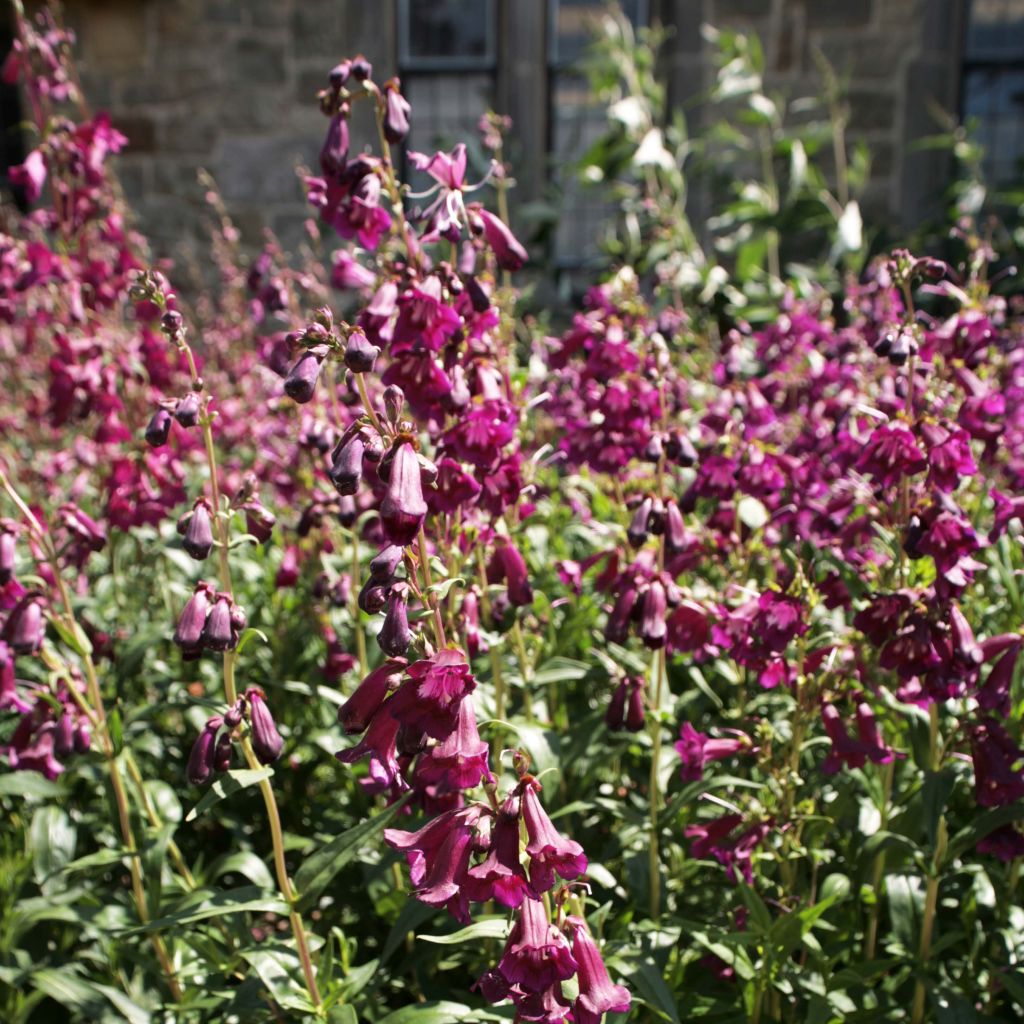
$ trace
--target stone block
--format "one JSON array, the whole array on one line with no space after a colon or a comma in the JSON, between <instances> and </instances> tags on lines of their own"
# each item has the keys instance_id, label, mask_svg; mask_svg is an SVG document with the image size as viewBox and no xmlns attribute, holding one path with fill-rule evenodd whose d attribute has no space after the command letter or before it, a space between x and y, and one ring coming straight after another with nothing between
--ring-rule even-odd
<instances>
[{"instance_id":1,"label":"stone block","mask_svg":"<svg viewBox=\"0 0 1024 1024\"><path fill-rule=\"evenodd\" d=\"M864 33L830 33L821 37L820 46L825 56L841 79L849 77L855 80L870 78L891 78L899 73L908 53L913 51L915 44L915 34L911 32L882 32Z\"/></svg>"},{"instance_id":2,"label":"stone block","mask_svg":"<svg viewBox=\"0 0 1024 1024\"><path fill-rule=\"evenodd\" d=\"M152 118L136 112L115 113L111 116L116 127L129 139L125 152L131 154L146 154L153 153L157 145L157 129Z\"/></svg>"},{"instance_id":3,"label":"stone block","mask_svg":"<svg viewBox=\"0 0 1024 1024\"><path fill-rule=\"evenodd\" d=\"M297 162L313 166L322 140L316 137L291 135L281 136L249 135L221 137L210 169L221 185L225 198L232 201L284 203L301 200L301 189L295 171Z\"/></svg>"},{"instance_id":4,"label":"stone block","mask_svg":"<svg viewBox=\"0 0 1024 1024\"><path fill-rule=\"evenodd\" d=\"M284 83L287 77L286 70L287 42L283 37L278 39L266 39L249 36L240 38L226 57L230 63L227 70L230 79L267 85Z\"/></svg>"},{"instance_id":5,"label":"stone block","mask_svg":"<svg viewBox=\"0 0 1024 1024\"><path fill-rule=\"evenodd\" d=\"M879 88L875 89L853 87L847 97L850 110L849 130L853 133L892 130L897 122L898 108L898 98L894 89Z\"/></svg>"},{"instance_id":6,"label":"stone block","mask_svg":"<svg viewBox=\"0 0 1024 1024\"><path fill-rule=\"evenodd\" d=\"M869 25L872 19L876 0L804 0L807 27L811 29L846 28Z\"/></svg>"},{"instance_id":7,"label":"stone block","mask_svg":"<svg viewBox=\"0 0 1024 1024\"><path fill-rule=\"evenodd\" d=\"M146 21L146 5L132 0L97 0L86 7L75 10L72 24L78 35L79 51L83 64L105 75L128 72L145 66L148 56L148 37Z\"/></svg>"}]
</instances>

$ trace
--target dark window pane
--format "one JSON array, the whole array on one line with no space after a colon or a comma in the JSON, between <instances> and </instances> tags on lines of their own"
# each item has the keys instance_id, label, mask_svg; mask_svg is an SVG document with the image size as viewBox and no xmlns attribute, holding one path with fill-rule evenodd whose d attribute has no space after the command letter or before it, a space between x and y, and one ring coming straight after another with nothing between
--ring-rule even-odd
<instances>
[{"instance_id":1,"label":"dark window pane","mask_svg":"<svg viewBox=\"0 0 1024 1024\"><path fill-rule=\"evenodd\" d=\"M478 62L489 60L493 54L491 4L488 0L406 0L405 55L410 63L472 60Z\"/></svg>"},{"instance_id":2,"label":"dark window pane","mask_svg":"<svg viewBox=\"0 0 1024 1024\"><path fill-rule=\"evenodd\" d=\"M1024 60L1024 0L971 0L966 48L966 57L969 62L979 60Z\"/></svg>"}]
</instances>

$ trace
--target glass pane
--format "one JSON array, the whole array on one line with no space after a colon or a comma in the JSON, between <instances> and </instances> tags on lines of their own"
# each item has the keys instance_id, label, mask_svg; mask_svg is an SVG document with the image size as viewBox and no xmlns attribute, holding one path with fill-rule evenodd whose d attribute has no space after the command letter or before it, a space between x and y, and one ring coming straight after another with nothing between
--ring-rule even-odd
<instances>
[{"instance_id":1,"label":"glass pane","mask_svg":"<svg viewBox=\"0 0 1024 1024\"><path fill-rule=\"evenodd\" d=\"M967 62L993 60L1024 60L1024 0L971 0L966 49Z\"/></svg>"},{"instance_id":2,"label":"glass pane","mask_svg":"<svg viewBox=\"0 0 1024 1024\"><path fill-rule=\"evenodd\" d=\"M478 60L489 58L494 49L490 44L490 3L479 0L408 0L407 53L410 61L474 58Z\"/></svg>"},{"instance_id":3,"label":"glass pane","mask_svg":"<svg viewBox=\"0 0 1024 1024\"><path fill-rule=\"evenodd\" d=\"M595 18L607 10L607 0L551 0L552 24L550 62L559 66L570 64L583 55L591 39L591 26ZM620 0L619 9L635 27L646 21L646 0Z\"/></svg>"}]
</instances>

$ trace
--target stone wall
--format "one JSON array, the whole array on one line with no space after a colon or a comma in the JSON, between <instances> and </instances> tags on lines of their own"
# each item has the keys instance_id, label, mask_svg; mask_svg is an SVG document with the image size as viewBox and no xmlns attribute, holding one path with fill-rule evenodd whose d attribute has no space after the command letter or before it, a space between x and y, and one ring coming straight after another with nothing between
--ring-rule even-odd
<instances>
[{"instance_id":1,"label":"stone wall","mask_svg":"<svg viewBox=\"0 0 1024 1024\"><path fill-rule=\"evenodd\" d=\"M342 56L363 51L382 75L395 73L394 0L66 0L68 21L78 32L85 88L93 107L108 109L131 143L118 166L127 191L159 253L184 239L200 240L204 205L195 174L201 166L213 173L246 240L256 243L265 224L289 242L298 239L306 212L293 168L298 161L313 166L325 126L314 101L327 69ZM821 94L813 54L817 46L849 82L852 136L867 140L875 154L868 210L897 222L915 223L934 208L949 170L933 153L913 153L908 144L936 130L930 106L956 111L964 0L651 0L652 13L675 28L664 61L672 101L690 103L690 118L702 116L691 101L711 84L713 70L699 33L701 23L756 29L764 44L770 86L791 96ZM547 111L544 102L544 0L505 0L499 3L499 60L497 104L516 118L521 197L536 197L543 189Z\"/></svg>"}]
</instances>

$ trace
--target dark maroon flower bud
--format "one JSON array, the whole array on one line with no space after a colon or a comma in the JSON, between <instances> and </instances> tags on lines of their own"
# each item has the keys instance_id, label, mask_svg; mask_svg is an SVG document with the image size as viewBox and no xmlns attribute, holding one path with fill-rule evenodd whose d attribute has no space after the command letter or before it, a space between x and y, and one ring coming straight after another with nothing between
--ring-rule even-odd
<instances>
[{"instance_id":1,"label":"dark maroon flower bud","mask_svg":"<svg viewBox=\"0 0 1024 1024\"><path fill-rule=\"evenodd\" d=\"M200 498L195 505L183 532L183 546L188 554L195 560L204 560L209 554L214 544L209 501Z\"/></svg>"},{"instance_id":2,"label":"dark maroon flower bud","mask_svg":"<svg viewBox=\"0 0 1024 1024\"><path fill-rule=\"evenodd\" d=\"M664 530L666 549L669 553L675 554L685 550L687 541L687 533L682 514L677 504L673 499L669 499L665 507L665 523Z\"/></svg>"},{"instance_id":3,"label":"dark maroon flower bud","mask_svg":"<svg viewBox=\"0 0 1024 1024\"><path fill-rule=\"evenodd\" d=\"M292 367L285 381L284 389L286 394L296 402L300 404L308 403L313 397L321 368L322 359L311 352L304 352Z\"/></svg>"},{"instance_id":4,"label":"dark maroon flower bud","mask_svg":"<svg viewBox=\"0 0 1024 1024\"><path fill-rule=\"evenodd\" d=\"M371 579L365 582L360 591L357 601L359 608L367 614L375 614L383 609L387 599L387 588L376 583Z\"/></svg>"},{"instance_id":5,"label":"dark maroon flower bud","mask_svg":"<svg viewBox=\"0 0 1024 1024\"><path fill-rule=\"evenodd\" d=\"M664 645L666 634L666 616L667 606L665 590L660 580L653 580L647 589L643 597L641 622L639 632L644 644L650 649L658 649Z\"/></svg>"},{"instance_id":6,"label":"dark maroon flower bud","mask_svg":"<svg viewBox=\"0 0 1024 1024\"><path fill-rule=\"evenodd\" d=\"M885 354L892 365L897 367L905 365L911 355L915 355L919 349L912 335L907 331L900 331L893 337L886 353Z\"/></svg>"},{"instance_id":7,"label":"dark maroon flower bud","mask_svg":"<svg viewBox=\"0 0 1024 1024\"><path fill-rule=\"evenodd\" d=\"M177 402L175 406L173 416L180 426L187 429L193 427L198 423L200 406L200 399L199 394L193 391Z\"/></svg>"},{"instance_id":8,"label":"dark maroon flower bud","mask_svg":"<svg viewBox=\"0 0 1024 1024\"><path fill-rule=\"evenodd\" d=\"M261 763L268 764L276 760L281 754L284 743L277 729L272 716L261 692L253 687L245 692L249 703L249 713L253 748Z\"/></svg>"},{"instance_id":9,"label":"dark maroon flower bud","mask_svg":"<svg viewBox=\"0 0 1024 1024\"><path fill-rule=\"evenodd\" d=\"M384 443L381 437L377 434L373 432L366 440L366 446L364 452L364 461L376 466L381 462L384 455Z\"/></svg>"},{"instance_id":10,"label":"dark maroon flower bud","mask_svg":"<svg viewBox=\"0 0 1024 1024\"><path fill-rule=\"evenodd\" d=\"M636 509L627 531L627 536L630 544L635 548L641 547L647 540L650 527L650 522L653 505L653 499L649 496L642 499Z\"/></svg>"},{"instance_id":11,"label":"dark maroon flower bud","mask_svg":"<svg viewBox=\"0 0 1024 1024\"><path fill-rule=\"evenodd\" d=\"M484 313L488 311L491 305L488 293L475 275L466 273L462 280L473 309L477 313Z\"/></svg>"},{"instance_id":12,"label":"dark maroon flower bud","mask_svg":"<svg viewBox=\"0 0 1024 1024\"><path fill-rule=\"evenodd\" d=\"M497 263L501 269L509 271L519 271L528 260L527 252L505 223L482 207L478 212L486 242L493 252Z\"/></svg>"},{"instance_id":13,"label":"dark maroon flower bud","mask_svg":"<svg viewBox=\"0 0 1024 1024\"><path fill-rule=\"evenodd\" d=\"M352 584L351 577L346 574L342 574L331 585L328 592L328 598L332 605L338 608L344 608L348 606L351 597L352 589Z\"/></svg>"},{"instance_id":14,"label":"dark maroon flower bud","mask_svg":"<svg viewBox=\"0 0 1024 1024\"><path fill-rule=\"evenodd\" d=\"M0 585L7 584L13 578L16 559L16 532L5 524L0 524Z\"/></svg>"},{"instance_id":15,"label":"dark maroon flower bud","mask_svg":"<svg viewBox=\"0 0 1024 1024\"><path fill-rule=\"evenodd\" d=\"M239 698L225 713L223 717L223 722L225 727L230 730L235 729L242 722L245 711L245 702L244 698Z\"/></svg>"},{"instance_id":16,"label":"dark maroon flower bud","mask_svg":"<svg viewBox=\"0 0 1024 1024\"><path fill-rule=\"evenodd\" d=\"M664 452L664 447L661 435L657 434L653 434L644 449L643 458L647 461L655 464L659 462Z\"/></svg>"},{"instance_id":17,"label":"dark maroon flower bud","mask_svg":"<svg viewBox=\"0 0 1024 1024\"><path fill-rule=\"evenodd\" d=\"M57 723L54 739L54 750L59 756L64 757L71 755L74 749L74 722L69 711L66 707Z\"/></svg>"},{"instance_id":18,"label":"dark maroon flower bud","mask_svg":"<svg viewBox=\"0 0 1024 1024\"><path fill-rule=\"evenodd\" d=\"M188 760L187 773L189 781L196 785L203 785L213 776L216 738L222 721L218 715L208 721L194 743Z\"/></svg>"},{"instance_id":19,"label":"dark maroon flower bud","mask_svg":"<svg viewBox=\"0 0 1024 1024\"><path fill-rule=\"evenodd\" d=\"M350 528L355 524L359 511L354 499L352 496L339 496L336 515L338 521L340 525L346 528Z\"/></svg>"},{"instance_id":20,"label":"dark maroon flower bud","mask_svg":"<svg viewBox=\"0 0 1024 1024\"><path fill-rule=\"evenodd\" d=\"M961 661L977 665L981 664L984 659L984 655L974 636L973 630L958 606L954 604L950 609L950 618L951 636L954 653Z\"/></svg>"},{"instance_id":21,"label":"dark maroon flower bud","mask_svg":"<svg viewBox=\"0 0 1024 1024\"><path fill-rule=\"evenodd\" d=\"M210 598L212 591L208 584L200 582L182 612L173 637L175 644L185 652L198 654L202 650L203 644L202 636L210 606Z\"/></svg>"},{"instance_id":22,"label":"dark maroon flower bud","mask_svg":"<svg viewBox=\"0 0 1024 1024\"><path fill-rule=\"evenodd\" d=\"M529 582L527 566L521 554L508 538L500 534L495 540L495 549L487 568L487 579L489 583L505 582L508 590L508 600L512 605L520 607L531 605L533 601L533 593Z\"/></svg>"},{"instance_id":23,"label":"dark maroon flower bud","mask_svg":"<svg viewBox=\"0 0 1024 1024\"><path fill-rule=\"evenodd\" d=\"M628 635L629 626L634 610L638 603L638 590L635 584L630 584L621 591L608 618L605 630L605 637L609 642L621 644L625 642Z\"/></svg>"},{"instance_id":24,"label":"dark maroon flower bud","mask_svg":"<svg viewBox=\"0 0 1024 1024\"><path fill-rule=\"evenodd\" d=\"M380 353L380 348L371 344L361 329L354 328L349 335L344 354L344 362L347 368L355 373L367 373L372 372L376 360Z\"/></svg>"},{"instance_id":25,"label":"dark maroon flower bud","mask_svg":"<svg viewBox=\"0 0 1024 1024\"><path fill-rule=\"evenodd\" d=\"M407 545L413 541L423 522L428 508L423 497L420 465L415 451L408 442L399 441L395 449L386 492L380 507L381 524L386 538L393 544Z\"/></svg>"},{"instance_id":26,"label":"dark maroon flower bud","mask_svg":"<svg viewBox=\"0 0 1024 1024\"><path fill-rule=\"evenodd\" d=\"M633 676L628 679L629 687L628 701L625 720L625 727L629 732L640 732L644 726L644 678L640 676Z\"/></svg>"},{"instance_id":27,"label":"dark maroon flower bud","mask_svg":"<svg viewBox=\"0 0 1024 1024\"><path fill-rule=\"evenodd\" d=\"M326 137L321 150L319 159L322 172L326 178L335 180L341 177L345 172L349 147L349 129L347 117L347 113L343 111L336 114L331 119Z\"/></svg>"},{"instance_id":28,"label":"dark maroon flower bud","mask_svg":"<svg viewBox=\"0 0 1024 1024\"><path fill-rule=\"evenodd\" d=\"M221 733L217 740L214 753L213 764L215 771L219 773L223 773L229 770L233 759L233 741L230 733L226 731Z\"/></svg>"},{"instance_id":29,"label":"dark maroon flower bud","mask_svg":"<svg viewBox=\"0 0 1024 1024\"><path fill-rule=\"evenodd\" d=\"M1015 643L1003 650L993 665L984 683L977 692L978 703L981 708L1009 718L1012 707L1011 694L1012 683L1017 661L1022 647L1022 642L1018 636Z\"/></svg>"},{"instance_id":30,"label":"dark maroon flower bud","mask_svg":"<svg viewBox=\"0 0 1024 1024\"><path fill-rule=\"evenodd\" d=\"M389 584L393 579L397 568L403 557L404 549L401 545L392 544L383 548L370 562L370 580L376 584Z\"/></svg>"},{"instance_id":31,"label":"dark maroon flower bud","mask_svg":"<svg viewBox=\"0 0 1024 1024\"><path fill-rule=\"evenodd\" d=\"M362 434L357 433L339 442L332 456L332 463L328 476L339 495L354 495L358 489L359 483L362 477L363 458L365 449L365 440Z\"/></svg>"},{"instance_id":32,"label":"dark maroon flower bud","mask_svg":"<svg viewBox=\"0 0 1024 1024\"><path fill-rule=\"evenodd\" d=\"M91 744L91 735L90 730L86 722L80 721L78 725L75 727L73 744L75 753L84 754L90 750Z\"/></svg>"},{"instance_id":33,"label":"dark maroon flower bud","mask_svg":"<svg viewBox=\"0 0 1024 1024\"><path fill-rule=\"evenodd\" d=\"M385 98L384 133L388 142L396 145L405 139L409 131L409 117L411 110L410 105L400 92L400 84L397 79L393 79L385 85Z\"/></svg>"},{"instance_id":34,"label":"dark maroon flower bud","mask_svg":"<svg viewBox=\"0 0 1024 1024\"><path fill-rule=\"evenodd\" d=\"M390 657L395 658L404 656L413 638L413 634L408 621L408 588L406 584L400 583L393 586L388 597L384 622L377 638L381 650Z\"/></svg>"},{"instance_id":35,"label":"dark maroon flower bud","mask_svg":"<svg viewBox=\"0 0 1024 1024\"><path fill-rule=\"evenodd\" d=\"M684 469L695 465L698 459L698 453L686 434L680 431L675 431L669 434L665 446L665 454Z\"/></svg>"},{"instance_id":36,"label":"dark maroon flower bud","mask_svg":"<svg viewBox=\"0 0 1024 1024\"><path fill-rule=\"evenodd\" d=\"M38 599L32 595L26 595L12 609L4 626L3 637L15 655L34 655L41 649L44 633L44 625L41 605Z\"/></svg>"},{"instance_id":37,"label":"dark maroon flower bud","mask_svg":"<svg viewBox=\"0 0 1024 1024\"><path fill-rule=\"evenodd\" d=\"M234 645L234 639L231 618L231 601L229 596L225 594L218 594L207 616L202 635L202 646L214 651L222 652L232 649Z\"/></svg>"},{"instance_id":38,"label":"dark maroon flower bud","mask_svg":"<svg viewBox=\"0 0 1024 1024\"><path fill-rule=\"evenodd\" d=\"M628 694L628 678L622 678L614 690L605 715L606 726L611 731L619 731L623 729L625 718L625 707Z\"/></svg>"},{"instance_id":39,"label":"dark maroon flower bud","mask_svg":"<svg viewBox=\"0 0 1024 1024\"><path fill-rule=\"evenodd\" d=\"M351 61L345 60L334 67L330 72L328 77L331 88L339 91L348 79L351 72Z\"/></svg>"},{"instance_id":40,"label":"dark maroon flower bud","mask_svg":"<svg viewBox=\"0 0 1024 1024\"><path fill-rule=\"evenodd\" d=\"M161 330L170 337L177 335L182 329L184 324L184 319L181 313L177 310L168 310L161 316Z\"/></svg>"},{"instance_id":41,"label":"dark maroon flower bud","mask_svg":"<svg viewBox=\"0 0 1024 1024\"><path fill-rule=\"evenodd\" d=\"M258 501L253 501L245 504L246 522L246 530L261 543L265 543L271 537L273 529L276 523L276 516Z\"/></svg>"},{"instance_id":42,"label":"dark maroon flower bud","mask_svg":"<svg viewBox=\"0 0 1024 1024\"><path fill-rule=\"evenodd\" d=\"M155 448L163 446L168 440L172 418L171 414L167 409L159 408L153 415L145 431L145 440L148 445Z\"/></svg>"},{"instance_id":43,"label":"dark maroon flower bud","mask_svg":"<svg viewBox=\"0 0 1024 1024\"><path fill-rule=\"evenodd\" d=\"M236 635L235 639L237 643L237 634L244 630L247 624L247 616L243 608L232 602L230 612L230 621L232 630Z\"/></svg>"},{"instance_id":44,"label":"dark maroon flower bud","mask_svg":"<svg viewBox=\"0 0 1024 1024\"><path fill-rule=\"evenodd\" d=\"M369 79L372 74L372 64L361 54L355 57L351 63L351 74L358 82L363 82Z\"/></svg>"},{"instance_id":45,"label":"dark maroon flower bud","mask_svg":"<svg viewBox=\"0 0 1024 1024\"><path fill-rule=\"evenodd\" d=\"M396 385L390 385L383 391L383 405L387 421L392 425L396 425L401 417L405 399L404 393L401 388Z\"/></svg>"}]
</instances>

